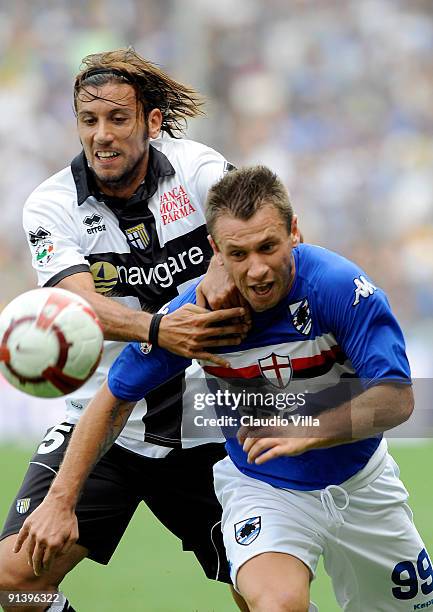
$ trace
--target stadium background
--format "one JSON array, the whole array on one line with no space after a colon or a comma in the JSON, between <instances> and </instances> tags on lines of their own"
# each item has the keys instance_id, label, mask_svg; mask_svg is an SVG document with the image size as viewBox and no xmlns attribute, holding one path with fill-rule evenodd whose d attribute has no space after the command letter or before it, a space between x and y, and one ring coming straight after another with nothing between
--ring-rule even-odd
<instances>
[{"instance_id":1,"label":"stadium background","mask_svg":"<svg viewBox=\"0 0 433 612\"><path fill-rule=\"evenodd\" d=\"M0 307L36 283L21 226L21 206L32 189L44 179L68 164L79 148L71 102L72 81L84 54L131 44L147 58L163 66L174 77L192 85L208 97L207 118L192 121L187 135L216 148L237 166L260 162L275 168L288 186L307 241L340 251L367 269L376 283L385 289L405 332L414 376L428 382L433 370L433 141L433 6L430 0L320 0L121 0L17 0L13 3L0 0L0 214ZM65 583L80 611L122 610L224 612L232 607L223 587L206 582L191 556L180 552L175 540L142 511L138 513L112 565L105 569L86 561ZM28 399L0 381L0 521L23 473L33 441L61 415L61 402ZM427 512L432 499L424 480L433 446L417 427L409 432L412 438L393 443L393 451L402 464L403 477L408 486L418 526L432 550L433 530ZM327 579L322 577L315 589L315 598L325 612L335 610ZM422 426L433 424L426 401L420 410Z\"/></svg>"}]
</instances>

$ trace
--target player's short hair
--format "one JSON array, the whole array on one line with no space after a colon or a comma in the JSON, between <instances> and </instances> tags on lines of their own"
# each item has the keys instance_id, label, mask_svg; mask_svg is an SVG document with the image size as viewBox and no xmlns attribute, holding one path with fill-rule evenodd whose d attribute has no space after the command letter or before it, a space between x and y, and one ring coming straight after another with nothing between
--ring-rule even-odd
<instances>
[{"instance_id":1,"label":"player's short hair","mask_svg":"<svg viewBox=\"0 0 433 612\"><path fill-rule=\"evenodd\" d=\"M216 220L221 216L227 214L239 219L248 220L263 206L272 205L277 209L285 223L290 235L293 216L293 210L287 189L277 175L264 165L246 167L228 172L209 190L206 203L206 219L208 232L215 238L214 233Z\"/></svg>"},{"instance_id":2,"label":"player's short hair","mask_svg":"<svg viewBox=\"0 0 433 612\"><path fill-rule=\"evenodd\" d=\"M76 113L80 94L84 93L96 99L102 99L98 96L91 94L86 88L90 86L100 87L110 82L128 83L134 88L137 100L146 118L151 109L157 108L161 110L163 117L161 129L172 136L185 131L188 119L205 114L202 108L205 100L193 89L172 79L156 65L140 56L133 48L129 47L106 52L91 54L83 58L81 68L75 79L74 86L74 108Z\"/></svg>"}]
</instances>

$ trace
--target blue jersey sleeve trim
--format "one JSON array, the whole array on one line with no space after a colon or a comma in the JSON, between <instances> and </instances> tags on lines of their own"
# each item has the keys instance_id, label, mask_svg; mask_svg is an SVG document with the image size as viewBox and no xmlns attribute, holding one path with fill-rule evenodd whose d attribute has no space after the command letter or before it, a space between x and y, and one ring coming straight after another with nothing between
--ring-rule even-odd
<instances>
[{"instance_id":1,"label":"blue jersey sleeve trim","mask_svg":"<svg viewBox=\"0 0 433 612\"><path fill-rule=\"evenodd\" d=\"M393 377L388 377L384 377L368 380L362 380L363 387L365 390L382 384L390 384L410 386L413 384L411 378L405 377L404 378L400 377L399 378Z\"/></svg>"}]
</instances>

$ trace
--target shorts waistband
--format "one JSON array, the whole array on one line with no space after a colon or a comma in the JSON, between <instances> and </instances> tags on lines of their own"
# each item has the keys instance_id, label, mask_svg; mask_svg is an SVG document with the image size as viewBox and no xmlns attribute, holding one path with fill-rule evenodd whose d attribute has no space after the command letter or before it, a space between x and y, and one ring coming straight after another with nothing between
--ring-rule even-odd
<instances>
[{"instance_id":1,"label":"shorts waistband","mask_svg":"<svg viewBox=\"0 0 433 612\"><path fill-rule=\"evenodd\" d=\"M385 467L388 455L388 448L387 441L383 438L378 447L367 463L364 468L363 468L353 476L339 485L342 488L348 493L350 493L362 488L372 482L381 474Z\"/></svg>"}]
</instances>

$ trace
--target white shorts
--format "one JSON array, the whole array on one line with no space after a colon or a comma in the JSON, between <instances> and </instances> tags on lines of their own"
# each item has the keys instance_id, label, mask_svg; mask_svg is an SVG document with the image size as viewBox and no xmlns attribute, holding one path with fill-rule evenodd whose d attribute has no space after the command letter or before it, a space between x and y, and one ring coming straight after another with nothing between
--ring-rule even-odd
<instances>
[{"instance_id":1,"label":"white shorts","mask_svg":"<svg viewBox=\"0 0 433 612\"><path fill-rule=\"evenodd\" d=\"M277 488L241 473L228 457L217 463L214 468L216 494L223 508L222 529L233 582L236 588L237 571L246 561L264 552L280 552L295 556L305 563L314 578L319 556L323 554L325 569L332 579L335 595L341 608L349 612L394 612L433 608L433 573L431 563L422 540L413 523L411 510L407 504L408 493L399 478L398 466L387 452L384 440L366 466L353 477L338 487L332 485L321 491L300 491Z\"/></svg>"}]
</instances>

